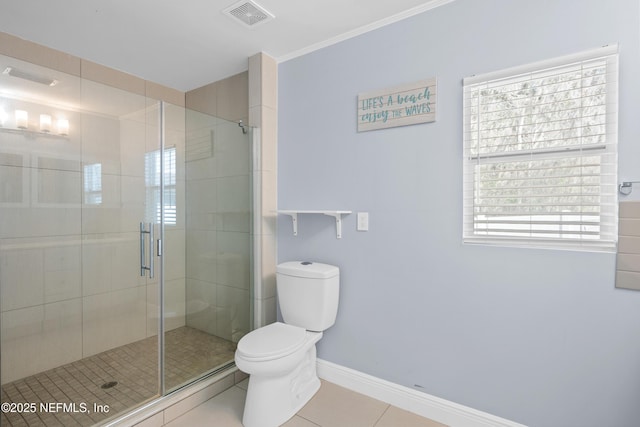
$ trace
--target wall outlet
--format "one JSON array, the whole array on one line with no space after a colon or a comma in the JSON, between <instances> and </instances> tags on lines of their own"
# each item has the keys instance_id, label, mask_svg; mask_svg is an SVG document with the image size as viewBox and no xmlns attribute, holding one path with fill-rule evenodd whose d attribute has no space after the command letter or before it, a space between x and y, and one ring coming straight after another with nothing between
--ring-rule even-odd
<instances>
[{"instance_id":1,"label":"wall outlet","mask_svg":"<svg viewBox=\"0 0 640 427\"><path fill-rule=\"evenodd\" d=\"M357 231L368 231L369 229L369 216L368 212L358 212L357 215Z\"/></svg>"}]
</instances>

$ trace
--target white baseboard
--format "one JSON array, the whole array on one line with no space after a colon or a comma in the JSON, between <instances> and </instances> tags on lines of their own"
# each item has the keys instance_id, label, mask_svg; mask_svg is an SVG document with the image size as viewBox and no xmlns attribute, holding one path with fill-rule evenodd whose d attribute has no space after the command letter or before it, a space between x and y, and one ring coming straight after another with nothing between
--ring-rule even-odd
<instances>
[{"instance_id":1,"label":"white baseboard","mask_svg":"<svg viewBox=\"0 0 640 427\"><path fill-rule=\"evenodd\" d=\"M526 427L524 425L433 396L410 388L389 382L352 369L341 366L318 358L317 363L318 376L330 382L422 416L442 423L452 427Z\"/></svg>"}]
</instances>

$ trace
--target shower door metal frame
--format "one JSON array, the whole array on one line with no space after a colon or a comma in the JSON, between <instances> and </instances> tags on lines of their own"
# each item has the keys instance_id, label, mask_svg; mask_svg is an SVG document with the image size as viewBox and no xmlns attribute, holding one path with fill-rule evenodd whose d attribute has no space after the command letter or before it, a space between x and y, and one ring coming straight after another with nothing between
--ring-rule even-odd
<instances>
[{"instance_id":1,"label":"shower door metal frame","mask_svg":"<svg viewBox=\"0 0 640 427\"><path fill-rule=\"evenodd\" d=\"M158 204L160 212L158 227L159 238L155 241L155 223L140 222L140 276L145 276L148 271L150 279L154 278L154 272L155 266L154 257L159 257L158 303L158 373L158 395L161 397L166 395L165 384L165 360L164 347L165 341L164 337L165 329L164 307L165 301L164 262L163 250L165 215L164 201L165 181L165 101L158 101L158 134L160 171ZM148 238L148 264L146 253L145 234Z\"/></svg>"},{"instance_id":2,"label":"shower door metal frame","mask_svg":"<svg viewBox=\"0 0 640 427\"><path fill-rule=\"evenodd\" d=\"M159 309L158 354L158 383L160 396L166 395L165 384L165 342L164 338L165 330L164 306L165 302L164 260L161 250L164 239L165 209L164 210L165 171L165 139L166 135L165 130L165 102L160 100L159 107L159 117L160 163L160 191L159 200L161 216L160 217L158 247L157 255L160 261L159 270L159 285L158 283Z\"/></svg>"}]
</instances>

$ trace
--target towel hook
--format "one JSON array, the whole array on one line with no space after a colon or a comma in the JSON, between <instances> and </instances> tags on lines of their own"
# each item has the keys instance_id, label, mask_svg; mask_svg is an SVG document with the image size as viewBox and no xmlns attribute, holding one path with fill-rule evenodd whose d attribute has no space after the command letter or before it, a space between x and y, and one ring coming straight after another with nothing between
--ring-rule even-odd
<instances>
[{"instance_id":1,"label":"towel hook","mask_svg":"<svg viewBox=\"0 0 640 427\"><path fill-rule=\"evenodd\" d=\"M640 181L625 181L621 183L620 183L618 187L619 193L626 196L632 193L633 185L635 183L640 183Z\"/></svg>"}]
</instances>

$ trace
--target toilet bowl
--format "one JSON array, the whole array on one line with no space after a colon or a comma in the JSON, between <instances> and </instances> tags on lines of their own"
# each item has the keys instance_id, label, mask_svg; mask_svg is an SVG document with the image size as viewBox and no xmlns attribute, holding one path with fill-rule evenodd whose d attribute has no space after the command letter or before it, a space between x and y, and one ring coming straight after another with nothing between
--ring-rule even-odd
<instances>
[{"instance_id":1,"label":"toilet bowl","mask_svg":"<svg viewBox=\"0 0 640 427\"><path fill-rule=\"evenodd\" d=\"M322 336L322 332L313 332L294 326L276 322L257 330L239 343L236 351L237 367L245 372L268 376L274 376L283 375L289 372L299 363L306 353Z\"/></svg>"},{"instance_id":2,"label":"toilet bowl","mask_svg":"<svg viewBox=\"0 0 640 427\"><path fill-rule=\"evenodd\" d=\"M243 426L248 427L276 427L284 423L303 407L320 388L320 382L316 370L316 344L322 337L324 331L334 324L337 312L339 283L339 271L337 267L318 263L293 261L278 265L276 279L278 298L284 322L276 322L253 331L243 337L238 343L235 355L236 366L250 376L243 417Z\"/></svg>"},{"instance_id":3,"label":"toilet bowl","mask_svg":"<svg viewBox=\"0 0 640 427\"><path fill-rule=\"evenodd\" d=\"M244 427L273 427L281 425L298 412L316 392L321 387L316 372L316 344L322 336L322 332L311 332L298 327L277 322L256 330L250 340L238 344L235 358L237 367L242 371L250 375L243 419Z\"/></svg>"}]
</instances>

